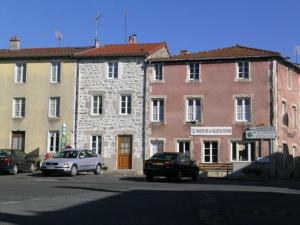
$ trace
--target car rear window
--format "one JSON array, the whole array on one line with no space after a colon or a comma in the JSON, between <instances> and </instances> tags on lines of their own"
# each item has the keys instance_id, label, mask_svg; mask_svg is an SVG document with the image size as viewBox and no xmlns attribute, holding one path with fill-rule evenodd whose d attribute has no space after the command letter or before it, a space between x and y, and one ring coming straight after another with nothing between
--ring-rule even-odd
<instances>
[{"instance_id":1,"label":"car rear window","mask_svg":"<svg viewBox=\"0 0 300 225\"><path fill-rule=\"evenodd\" d=\"M168 160L176 160L178 155L176 154L168 153L170 154L162 153L158 153L154 155L150 158L153 159Z\"/></svg>"},{"instance_id":2,"label":"car rear window","mask_svg":"<svg viewBox=\"0 0 300 225\"><path fill-rule=\"evenodd\" d=\"M3 156L1 157L5 156L4 157L12 155L10 154L12 153L8 150L0 150L0 157Z\"/></svg>"}]
</instances>

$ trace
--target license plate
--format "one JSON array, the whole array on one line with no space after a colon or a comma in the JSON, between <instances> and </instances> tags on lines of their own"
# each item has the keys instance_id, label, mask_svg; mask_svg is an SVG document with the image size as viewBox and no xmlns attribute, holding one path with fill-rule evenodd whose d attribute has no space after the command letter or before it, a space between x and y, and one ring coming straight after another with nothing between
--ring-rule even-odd
<instances>
[{"instance_id":1,"label":"license plate","mask_svg":"<svg viewBox=\"0 0 300 225\"><path fill-rule=\"evenodd\" d=\"M152 163L152 165L161 166L164 164L162 163Z\"/></svg>"}]
</instances>

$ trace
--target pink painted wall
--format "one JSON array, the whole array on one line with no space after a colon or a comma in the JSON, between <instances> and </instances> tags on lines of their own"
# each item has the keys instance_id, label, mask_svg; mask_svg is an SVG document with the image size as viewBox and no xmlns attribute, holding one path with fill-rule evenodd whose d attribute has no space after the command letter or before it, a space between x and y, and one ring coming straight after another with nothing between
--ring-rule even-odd
<instances>
[{"instance_id":1,"label":"pink painted wall","mask_svg":"<svg viewBox=\"0 0 300 225\"><path fill-rule=\"evenodd\" d=\"M251 81L236 81L236 63L226 63L201 64L201 69L200 82L192 83L185 82L187 75L187 67L185 64L179 65L164 65L164 83L154 83L150 82L150 97L161 96L166 96L165 109L165 124L155 124L150 122L149 126L151 130L150 138L166 138L165 151L176 151L176 139L183 138L190 139L194 144L194 159L201 162L202 146L202 140L218 140L220 145L219 150L219 162L230 162L231 139L242 140L242 134L247 127L261 124L270 125L270 100L269 77L269 62L251 62L250 71ZM198 95L203 96L203 122L202 126L232 127L233 131L232 136L196 136L192 137L190 134L190 127L199 125L191 125L185 123L185 95ZM252 95L252 119L251 123L235 123L234 96L239 94ZM268 146L264 141L263 148L263 155L268 155ZM151 105L150 98L148 104Z\"/></svg>"}]
</instances>

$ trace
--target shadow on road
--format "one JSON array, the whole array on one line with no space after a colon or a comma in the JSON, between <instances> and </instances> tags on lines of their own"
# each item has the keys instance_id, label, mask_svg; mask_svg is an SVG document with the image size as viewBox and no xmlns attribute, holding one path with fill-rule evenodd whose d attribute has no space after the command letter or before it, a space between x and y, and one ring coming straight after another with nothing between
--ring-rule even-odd
<instances>
[{"instance_id":1,"label":"shadow on road","mask_svg":"<svg viewBox=\"0 0 300 225\"><path fill-rule=\"evenodd\" d=\"M236 225L240 224L244 225L263 224L281 225L284 224L294 225L299 224L299 216L300 210L299 205L300 199L300 195L294 194L271 193L261 192L205 191L165 191L143 190L134 190L136 191L121 192L109 197L55 211L43 212L30 216L0 213L0 224L7 223L18 225L74 225L78 224L87 225L94 225L98 224L105 225L156 225L160 224L185 225ZM112 190L98 189L92 188L91 191L108 192ZM77 187L64 187L62 186L58 188L73 189L81 189Z\"/></svg>"}]
</instances>

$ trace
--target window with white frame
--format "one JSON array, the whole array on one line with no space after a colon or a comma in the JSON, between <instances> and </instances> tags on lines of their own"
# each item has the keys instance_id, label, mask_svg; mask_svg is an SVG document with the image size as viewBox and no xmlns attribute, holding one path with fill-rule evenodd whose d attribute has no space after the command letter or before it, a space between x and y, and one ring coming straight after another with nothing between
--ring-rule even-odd
<instances>
[{"instance_id":1,"label":"window with white frame","mask_svg":"<svg viewBox=\"0 0 300 225\"><path fill-rule=\"evenodd\" d=\"M152 116L151 118L153 122L163 122L164 120L164 99L152 99Z\"/></svg>"},{"instance_id":2,"label":"window with white frame","mask_svg":"<svg viewBox=\"0 0 300 225\"><path fill-rule=\"evenodd\" d=\"M26 81L26 64L22 63L18 63L16 64L15 75L15 83L25 83Z\"/></svg>"},{"instance_id":3,"label":"window with white frame","mask_svg":"<svg viewBox=\"0 0 300 225\"><path fill-rule=\"evenodd\" d=\"M56 118L60 116L60 98L58 97L50 97L49 100L49 111L48 113L49 117L54 118Z\"/></svg>"},{"instance_id":4,"label":"window with white frame","mask_svg":"<svg viewBox=\"0 0 300 225\"><path fill-rule=\"evenodd\" d=\"M13 101L13 117L20 118L24 118L25 116L25 98L21 97L17 98L14 98Z\"/></svg>"},{"instance_id":5,"label":"window with white frame","mask_svg":"<svg viewBox=\"0 0 300 225\"><path fill-rule=\"evenodd\" d=\"M93 96L92 97L92 115L98 115L102 114L102 96L100 95L95 95Z\"/></svg>"},{"instance_id":6,"label":"window with white frame","mask_svg":"<svg viewBox=\"0 0 300 225\"><path fill-rule=\"evenodd\" d=\"M296 129L297 127L297 107L295 106L292 107L292 114L293 112L292 116L293 114L292 121L292 125L293 129Z\"/></svg>"},{"instance_id":7,"label":"window with white frame","mask_svg":"<svg viewBox=\"0 0 300 225\"><path fill-rule=\"evenodd\" d=\"M118 62L108 62L108 78L115 79L119 78L118 77Z\"/></svg>"},{"instance_id":8,"label":"window with white frame","mask_svg":"<svg viewBox=\"0 0 300 225\"><path fill-rule=\"evenodd\" d=\"M286 101L282 101L282 123L284 126L288 126L289 125L289 121L287 109L287 105Z\"/></svg>"},{"instance_id":9,"label":"window with white frame","mask_svg":"<svg viewBox=\"0 0 300 225\"><path fill-rule=\"evenodd\" d=\"M158 63L160 64L155 64L155 80L161 80L159 81L163 80L163 64L162 64Z\"/></svg>"},{"instance_id":10,"label":"window with white frame","mask_svg":"<svg viewBox=\"0 0 300 225\"><path fill-rule=\"evenodd\" d=\"M98 154L101 154L102 152L102 136L98 135L92 135L91 138L91 147L92 151Z\"/></svg>"},{"instance_id":11,"label":"window with white frame","mask_svg":"<svg viewBox=\"0 0 300 225\"><path fill-rule=\"evenodd\" d=\"M51 77L50 79L51 83L58 83L60 82L61 72L61 64L58 62L52 62L51 65Z\"/></svg>"},{"instance_id":12,"label":"window with white frame","mask_svg":"<svg viewBox=\"0 0 300 225\"><path fill-rule=\"evenodd\" d=\"M204 141L204 152L203 156L205 164L206 163L217 163L218 161L218 142L216 141Z\"/></svg>"},{"instance_id":13,"label":"window with white frame","mask_svg":"<svg viewBox=\"0 0 300 225\"><path fill-rule=\"evenodd\" d=\"M150 144L151 144L150 148L151 152L150 151L150 156L155 155L153 154L164 152L164 140L161 140L157 139L155 140L151 140Z\"/></svg>"},{"instance_id":14,"label":"window with white frame","mask_svg":"<svg viewBox=\"0 0 300 225\"><path fill-rule=\"evenodd\" d=\"M186 101L186 121L189 122L201 122L202 120L202 99L200 98L188 98Z\"/></svg>"},{"instance_id":15,"label":"window with white frame","mask_svg":"<svg viewBox=\"0 0 300 225\"><path fill-rule=\"evenodd\" d=\"M255 143L253 142L232 142L231 145L231 160L234 162L248 162L255 161Z\"/></svg>"},{"instance_id":16,"label":"window with white frame","mask_svg":"<svg viewBox=\"0 0 300 225\"><path fill-rule=\"evenodd\" d=\"M129 114L131 114L131 110L132 100L131 95L121 95L121 100L120 104L121 106L120 110L120 114L124 115Z\"/></svg>"},{"instance_id":17,"label":"window with white frame","mask_svg":"<svg viewBox=\"0 0 300 225\"><path fill-rule=\"evenodd\" d=\"M236 121L239 122L250 122L251 120L251 98L249 97L237 97L235 101L236 115Z\"/></svg>"},{"instance_id":18,"label":"window with white frame","mask_svg":"<svg viewBox=\"0 0 300 225\"><path fill-rule=\"evenodd\" d=\"M54 153L59 151L60 144L59 141L60 137L59 136L59 131L57 130L53 130L48 132L48 152L52 152Z\"/></svg>"},{"instance_id":19,"label":"window with white frame","mask_svg":"<svg viewBox=\"0 0 300 225\"><path fill-rule=\"evenodd\" d=\"M177 149L179 153L184 153L186 155L190 156L190 141L188 140L189 141L179 140L181 141L177 141Z\"/></svg>"},{"instance_id":20,"label":"window with white frame","mask_svg":"<svg viewBox=\"0 0 300 225\"><path fill-rule=\"evenodd\" d=\"M248 61L241 61L237 63L238 72L237 76L238 74L238 79L245 79L245 80L249 79L250 75L249 77L250 72L249 63Z\"/></svg>"},{"instance_id":21,"label":"window with white frame","mask_svg":"<svg viewBox=\"0 0 300 225\"><path fill-rule=\"evenodd\" d=\"M292 87L292 70L289 68L288 67L287 74L287 86L290 90Z\"/></svg>"},{"instance_id":22,"label":"window with white frame","mask_svg":"<svg viewBox=\"0 0 300 225\"><path fill-rule=\"evenodd\" d=\"M200 64L198 63L190 63L189 66L189 75L188 79L191 80L199 80L200 78Z\"/></svg>"}]
</instances>

